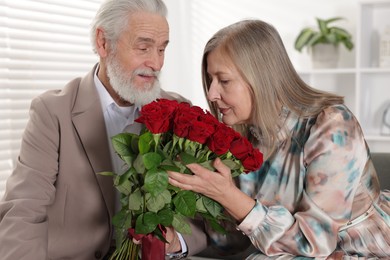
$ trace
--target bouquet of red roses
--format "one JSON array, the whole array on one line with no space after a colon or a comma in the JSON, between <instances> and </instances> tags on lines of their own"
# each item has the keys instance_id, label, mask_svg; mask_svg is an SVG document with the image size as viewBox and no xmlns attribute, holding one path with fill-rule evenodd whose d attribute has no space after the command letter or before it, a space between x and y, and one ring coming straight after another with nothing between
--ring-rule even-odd
<instances>
[{"instance_id":1,"label":"bouquet of red roses","mask_svg":"<svg viewBox=\"0 0 390 260\"><path fill-rule=\"evenodd\" d=\"M114 216L113 221L116 233L117 248L111 259L138 259L138 246L131 241L133 237L142 241L143 259L148 259L147 254L153 259L164 259L165 251L165 227L172 226L179 232L185 234L192 233L186 218L192 218L199 214L206 220L215 231L224 232L223 227L219 224L221 220L228 219L219 203L203 195L190 191L181 190L169 184L167 171L171 170L185 174L191 174L186 165L192 163L197 163L214 171L212 163L218 156L231 170L233 177L237 176L242 173L257 170L263 162L263 157L259 150L254 148L249 141L231 128L221 123L209 112L184 102L180 103L170 100L160 99L142 107L141 115L136 121L145 125L145 130L139 135L128 133L121 133L111 139L116 152L124 162L127 170L122 174L107 172L101 174L114 176L114 184L121 194L121 201L122 209ZM148 247L161 243L157 252ZM150 242L157 238L160 242Z\"/></svg>"}]
</instances>

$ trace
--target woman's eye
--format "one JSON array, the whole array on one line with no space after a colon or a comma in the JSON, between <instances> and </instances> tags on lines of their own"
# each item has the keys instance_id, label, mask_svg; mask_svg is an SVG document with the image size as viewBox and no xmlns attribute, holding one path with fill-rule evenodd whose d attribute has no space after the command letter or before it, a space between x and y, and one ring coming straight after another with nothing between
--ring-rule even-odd
<instances>
[{"instance_id":1,"label":"woman's eye","mask_svg":"<svg viewBox=\"0 0 390 260\"><path fill-rule=\"evenodd\" d=\"M229 82L229 80L220 80L220 83L223 85L227 85Z\"/></svg>"}]
</instances>

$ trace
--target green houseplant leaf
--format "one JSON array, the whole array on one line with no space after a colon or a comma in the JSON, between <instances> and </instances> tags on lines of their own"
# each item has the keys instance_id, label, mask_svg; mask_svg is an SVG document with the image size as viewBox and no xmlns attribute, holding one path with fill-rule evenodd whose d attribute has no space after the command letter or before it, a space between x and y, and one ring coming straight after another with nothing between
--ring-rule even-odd
<instances>
[{"instance_id":1,"label":"green houseplant leaf","mask_svg":"<svg viewBox=\"0 0 390 260\"><path fill-rule=\"evenodd\" d=\"M325 19L316 18L317 24L317 29L312 28L308 27L302 29L298 35L295 41L294 46L297 51L301 52L303 48L307 47L308 48L320 43L327 44L332 44L336 45L343 44L348 50L352 50L354 46L352 39L352 35L346 30L339 27L334 26L330 26L330 24L343 19L345 19L341 17L333 17L335 18Z\"/></svg>"}]
</instances>

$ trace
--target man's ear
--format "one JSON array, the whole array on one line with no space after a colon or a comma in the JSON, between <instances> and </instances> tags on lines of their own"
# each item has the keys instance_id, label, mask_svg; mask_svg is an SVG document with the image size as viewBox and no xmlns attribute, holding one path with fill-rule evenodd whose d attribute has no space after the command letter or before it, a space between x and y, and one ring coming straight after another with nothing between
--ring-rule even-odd
<instances>
[{"instance_id":1,"label":"man's ear","mask_svg":"<svg viewBox=\"0 0 390 260\"><path fill-rule=\"evenodd\" d=\"M108 43L106 40L104 31L100 28L97 28L96 33L96 50L99 55L101 58L105 58L108 54Z\"/></svg>"}]
</instances>

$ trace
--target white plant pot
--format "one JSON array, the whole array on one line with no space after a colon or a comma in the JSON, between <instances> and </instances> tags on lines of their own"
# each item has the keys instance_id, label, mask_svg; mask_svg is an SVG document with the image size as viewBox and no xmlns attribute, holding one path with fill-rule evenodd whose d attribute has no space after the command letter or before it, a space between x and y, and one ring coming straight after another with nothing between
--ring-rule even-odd
<instances>
[{"instance_id":1,"label":"white plant pot","mask_svg":"<svg viewBox=\"0 0 390 260\"><path fill-rule=\"evenodd\" d=\"M339 48L337 45L329 44L318 44L311 47L311 54L312 64L313 68L335 68L338 66L339 52Z\"/></svg>"}]
</instances>

